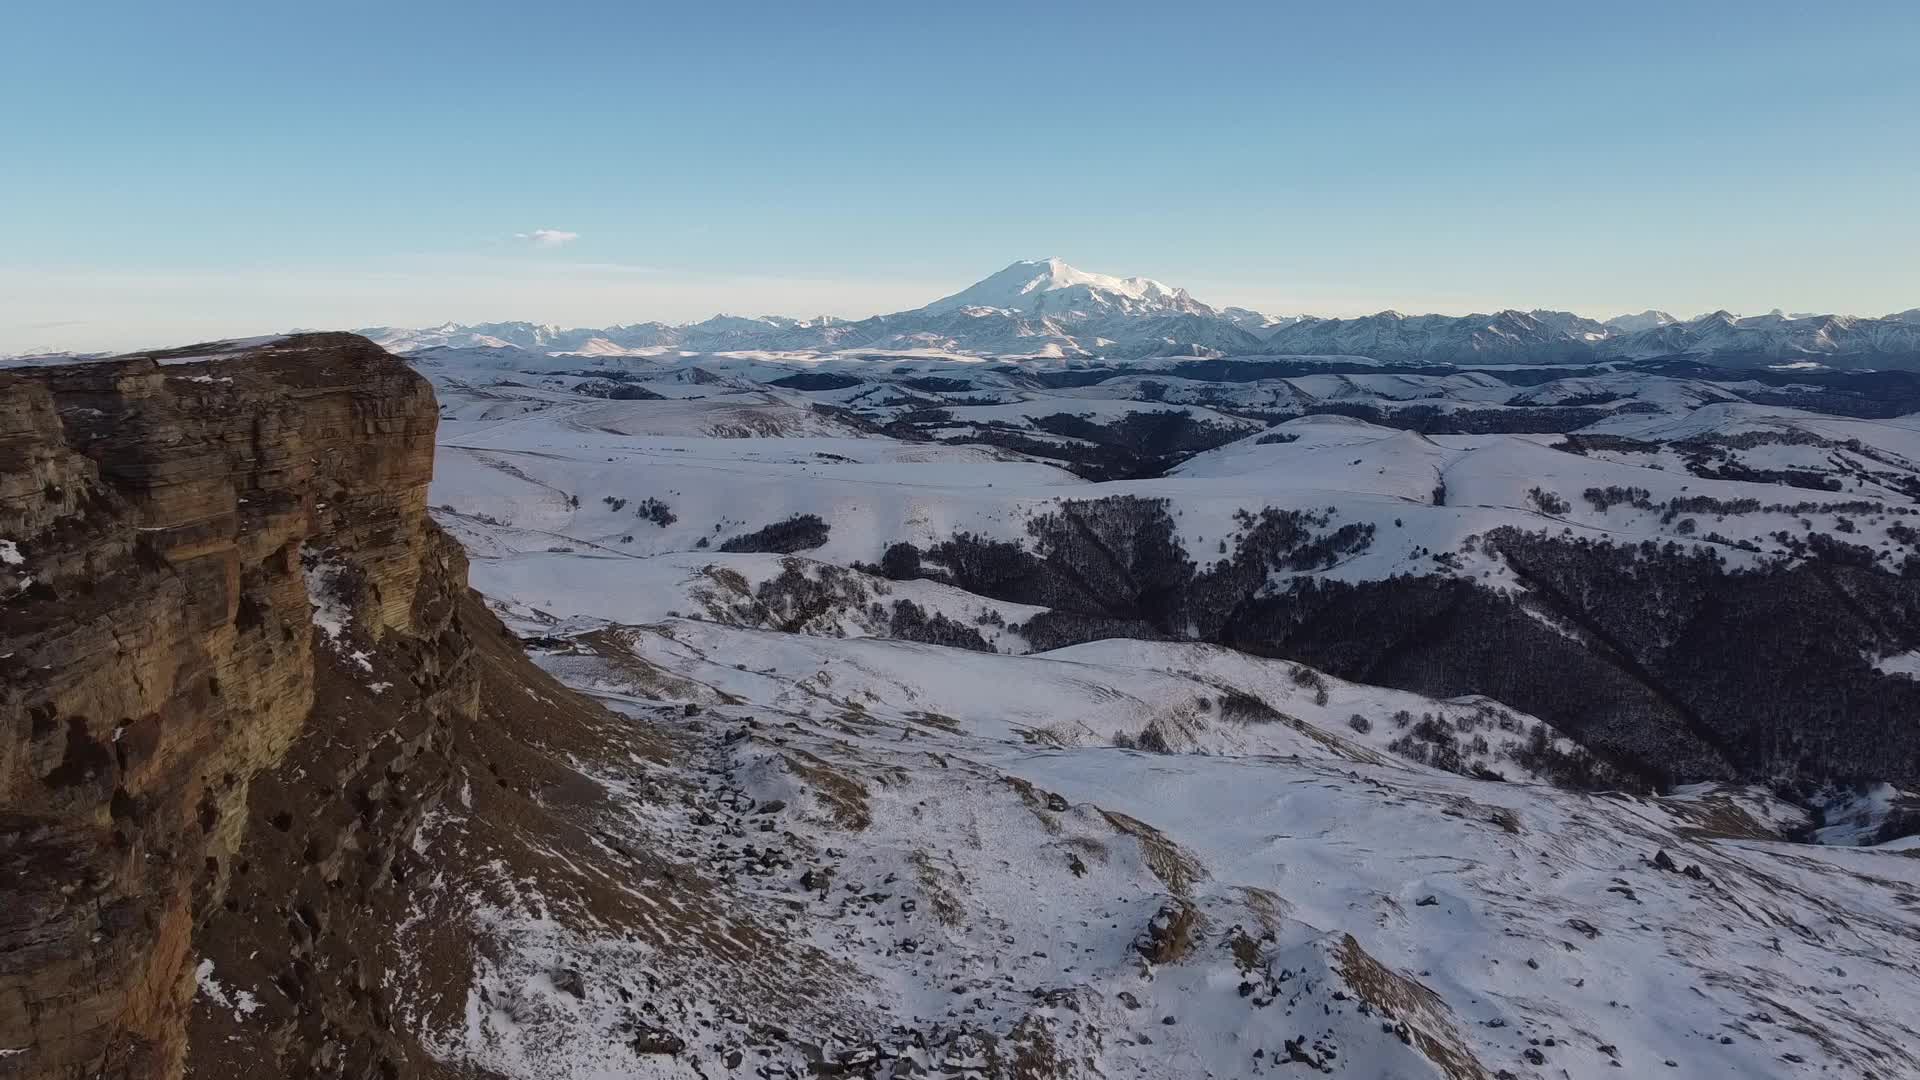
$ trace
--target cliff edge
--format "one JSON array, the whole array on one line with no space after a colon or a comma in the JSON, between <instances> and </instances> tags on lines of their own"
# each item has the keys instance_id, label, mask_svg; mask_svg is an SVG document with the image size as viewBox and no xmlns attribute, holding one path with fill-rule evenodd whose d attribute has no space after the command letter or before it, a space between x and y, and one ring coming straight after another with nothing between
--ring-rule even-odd
<instances>
[{"instance_id":1,"label":"cliff edge","mask_svg":"<svg viewBox=\"0 0 1920 1080\"><path fill-rule=\"evenodd\" d=\"M216 357L168 353L0 374L0 1077L435 1076L441 1069L391 1014L395 931L410 909L409 876L428 864L415 845L420 824L459 782L488 784L503 828L527 825L525 814L565 814L567 771L543 752L575 754L618 739L622 755L648 756L642 735L550 682L467 589L465 557L425 514L437 412L429 384L380 348L351 334L306 334ZM449 940L445 957L407 955L410 985L431 999L437 972L456 1010L471 974L463 942ZM565 830L550 820L528 830L563 848Z\"/></svg>"}]
</instances>

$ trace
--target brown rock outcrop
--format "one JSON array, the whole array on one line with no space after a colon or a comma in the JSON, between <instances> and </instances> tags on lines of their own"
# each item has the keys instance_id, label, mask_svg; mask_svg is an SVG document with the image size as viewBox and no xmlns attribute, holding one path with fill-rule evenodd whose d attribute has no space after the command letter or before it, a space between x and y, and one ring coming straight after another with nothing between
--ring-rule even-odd
<instances>
[{"instance_id":1,"label":"brown rock outcrop","mask_svg":"<svg viewBox=\"0 0 1920 1080\"><path fill-rule=\"evenodd\" d=\"M425 514L437 413L429 386L400 361L352 334L303 335L209 359L160 354L0 374L0 1080L308 1078L487 1080L489 1048L467 1039L472 1009L492 1010L488 977L515 947L498 931L500 913L538 907L544 924L568 939L646 950L654 970L631 974L650 993L697 974L701 988L655 1003L560 970L546 975L619 1012L616 1028L669 1031L645 1054L714 1053L725 1047L692 1045L715 995L798 1016L839 976L827 960L688 863L672 822L701 798L681 738L572 693L542 671L466 583L465 555Z\"/></svg>"},{"instance_id":2,"label":"brown rock outcrop","mask_svg":"<svg viewBox=\"0 0 1920 1080\"><path fill-rule=\"evenodd\" d=\"M419 816L418 805L344 812L360 827L347 829L337 808L289 805L262 824L250 788L315 721L322 692L308 579L332 594L320 599L352 620L356 635L417 659L381 725L394 729L375 765L395 790L407 785L405 764L477 710L478 684L454 623L465 592L465 563L424 514L437 414L429 385L396 359L357 336L301 335L242 355L179 363L145 357L0 374L0 630L0 1052L0 1077L173 1077L183 1072L196 966L196 928L225 909L250 831L301 828L316 875L344 890L385 869L373 849L393 845ZM348 754L364 768L377 753L361 745Z\"/></svg>"}]
</instances>

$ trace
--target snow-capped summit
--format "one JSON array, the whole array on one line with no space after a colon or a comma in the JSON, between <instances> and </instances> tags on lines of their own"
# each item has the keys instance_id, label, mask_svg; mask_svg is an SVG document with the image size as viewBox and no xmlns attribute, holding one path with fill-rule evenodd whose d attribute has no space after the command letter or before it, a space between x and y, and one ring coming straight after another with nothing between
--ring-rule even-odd
<instances>
[{"instance_id":1,"label":"snow-capped summit","mask_svg":"<svg viewBox=\"0 0 1920 1080\"><path fill-rule=\"evenodd\" d=\"M951 295L912 309L855 320L722 315L680 326L654 322L594 329L519 322L443 325L426 329L375 327L362 332L396 352L436 347L527 349L545 353L642 354L664 349L711 353L746 350L829 353L909 351L994 356L1126 359L1178 356L1337 356L1400 364L1489 364L1591 363L1681 356L1747 366L1817 357L1825 364L1920 369L1920 308L1880 318L1774 312L1744 319L1722 310L1683 321L1657 308L1600 321L1566 311L1505 309L1466 315L1410 315L1391 310L1357 318L1279 317L1240 307L1214 308L1184 290L1147 277L1121 277L1084 271L1059 258L1018 261Z\"/></svg>"},{"instance_id":2,"label":"snow-capped summit","mask_svg":"<svg viewBox=\"0 0 1920 1080\"><path fill-rule=\"evenodd\" d=\"M797 319L780 316L742 316L725 313L719 313L701 322L692 324L686 328L691 332L725 333L756 332L790 329L801 324Z\"/></svg>"},{"instance_id":3,"label":"snow-capped summit","mask_svg":"<svg viewBox=\"0 0 1920 1080\"><path fill-rule=\"evenodd\" d=\"M1264 336L1305 320L1306 316L1294 315L1280 316L1236 306L1230 306L1216 310L1217 316L1258 336Z\"/></svg>"},{"instance_id":4,"label":"snow-capped summit","mask_svg":"<svg viewBox=\"0 0 1920 1080\"><path fill-rule=\"evenodd\" d=\"M1145 277L1122 278L1079 270L1059 258L1017 262L959 292L933 302L918 310L931 315L977 308L1020 312L1035 315L1113 315L1214 314L1211 308L1195 300L1185 291Z\"/></svg>"},{"instance_id":5,"label":"snow-capped summit","mask_svg":"<svg viewBox=\"0 0 1920 1080\"><path fill-rule=\"evenodd\" d=\"M1621 333L1635 333L1645 330L1671 325L1679 321L1676 317L1664 311L1653 309L1649 309L1640 313L1623 315L1605 320L1605 325Z\"/></svg>"}]
</instances>

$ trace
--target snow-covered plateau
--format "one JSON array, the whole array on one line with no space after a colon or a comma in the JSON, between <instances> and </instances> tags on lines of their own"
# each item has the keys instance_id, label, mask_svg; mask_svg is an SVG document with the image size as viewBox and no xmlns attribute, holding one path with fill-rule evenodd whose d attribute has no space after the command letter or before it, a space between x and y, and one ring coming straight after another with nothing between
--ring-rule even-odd
<instances>
[{"instance_id":1,"label":"snow-covered plateau","mask_svg":"<svg viewBox=\"0 0 1920 1080\"><path fill-rule=\"evenodd\" d=\"M597 844L670 851L719 882L704 917L751 917L763 930L728 959L610 929L554 881L502 873L473 929L491 942L456 1021L416 1007L442 1059L500 1076L1256 1077L1920 1077L1920 862L1915 859L1920 722L1920 376L1732 369L1685 361L1509 366L1388 363L1324 323L1284 326L1365 358L961 356L952 339L822 351L822 320L762 349L600 348L442 330L392 341L435 385L442 411L431 511L470 553L472 582L550 674L691 748L681 800L642 798L664 775L650 764L586 770L610 799ZM919 312L928 319L1213 318L1181 290L1024 263ZM471 844L480 822L457 804L437 810L419 840L425 851ZM1690 326L1653 311L1617 326L1566 324L1599 342Z\"/></svg>"}]
</instances>

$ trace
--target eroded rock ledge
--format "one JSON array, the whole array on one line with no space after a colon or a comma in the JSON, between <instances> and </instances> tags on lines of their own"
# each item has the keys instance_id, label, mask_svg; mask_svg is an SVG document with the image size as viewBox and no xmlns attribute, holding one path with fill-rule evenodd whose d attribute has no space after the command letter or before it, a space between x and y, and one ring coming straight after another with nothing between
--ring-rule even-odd
<instances>
[{"instance_id":1,"label":"eroded rock ledge","mask_svg":"<svg viewBox=\"0 0 1920 1080\"><path fill-rule=\"evenodd\" d=\"M187 351L0 373L0 1079L147 1080L232 1077L477 1080L500 1075L465 1038L476 1012L498 1013L485 977L527 944L499 920L526 912L563 939L647 954L649 968L621 967L657 1004L622 983L588 986L570 958L539 978L610 1014L596 1035L617 1058L673 1061L724 998L752 1011L811 1017L821 985L845 975L734 891L725 895L668 838L699 803L686 735L613 714L542 672L468 585L465 555L425 514L437 414L430 386L399 360L353 334L310 334L199 358Z\"/></svg>"},{"instance_id":2,"label":"eroded rock ledge","mask_svg":"<svg viewBox=\"0 0 1920 1080\"><path fill-rule=\"evenodd\" d=\"M0 1051L0 1076L171 1077L183 1073L199 958L214 919L242 916L320 925L329 906L362 902L446 776L444 752L460 723L477 712L479 683L459 611L465 598L465 560L425 516L437 414L429 385L384 351L353 335L316 333L233 355L193 360L145 357L0 374L0 582ZM362 725L379 727L311 788L255 790L319 724L333 722L326 669L337 660L370 667L377 655L409 656L404 682ZM353 626L362 655L331 657L312 614L315 600ZM288 867L249 866L250 838L277 833L295 849ZM284 1050L304 1052L328 1020L324 1003L282 1030ZM293 994L313 964L296 958L283 973ZM291 1074L257 1060L246 1075ZM332 595L310 597L310 577Z\"/></svg>"}]
</instances>

